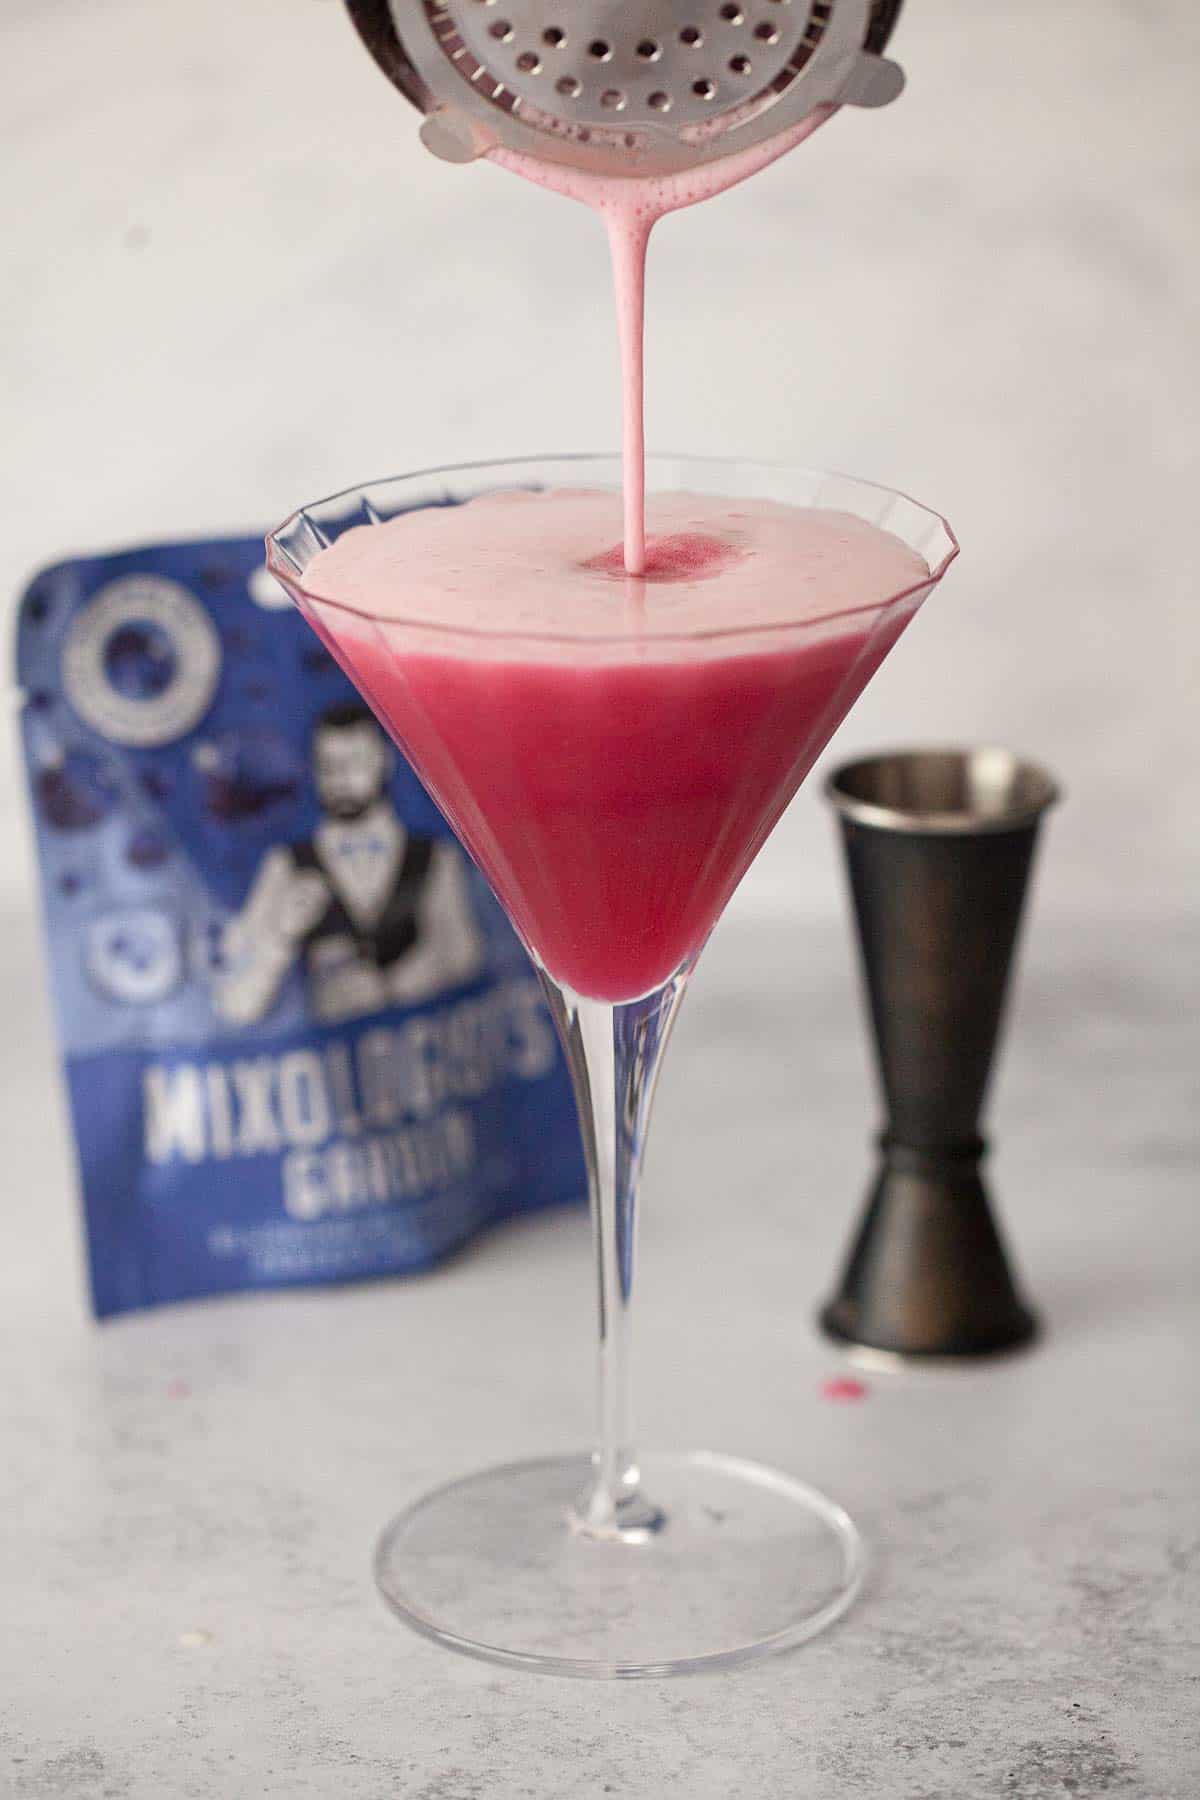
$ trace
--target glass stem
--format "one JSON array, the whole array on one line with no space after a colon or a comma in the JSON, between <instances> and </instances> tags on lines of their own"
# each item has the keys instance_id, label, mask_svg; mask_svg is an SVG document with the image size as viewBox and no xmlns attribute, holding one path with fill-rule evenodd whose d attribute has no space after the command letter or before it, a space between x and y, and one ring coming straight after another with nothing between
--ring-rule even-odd
<instances>
[{"instance_id":1,"label":"glass stem","mask_svg":"<svg viewBox=\"0 0 1200 1800\"><path fill-rule=\"evenodd\" d=\"M640 1542L662 1527L663 1515L642 1493L632 1425L631 1326L638 1189L647 1127L662 1055L685 990L687 967L653 993L639 1000L614 1004L583 998L542 977L568 1063L578 1108L587 1172L595 1254L599 1334L598 1377L598 1422L590 1490L582 1496L573 1519L576 1529L591 1536Z\"/></svg>"}]
</instances>

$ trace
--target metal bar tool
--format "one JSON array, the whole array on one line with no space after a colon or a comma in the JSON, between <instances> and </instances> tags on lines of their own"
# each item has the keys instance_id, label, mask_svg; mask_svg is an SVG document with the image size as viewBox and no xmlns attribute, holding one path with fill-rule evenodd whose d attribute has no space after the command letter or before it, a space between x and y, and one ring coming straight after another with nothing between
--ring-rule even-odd
<instances>
[{"instance_id":1,"label":"metal bar tool","mask_svg":"<svg viewBox=\"0 0 1200 1800\"><path fill-rule=\"evenodd\" d=\"M1018 1292L980 1170L986 1147L980 1127L1040 821L1059 793L1047 773L1002 751L984 749L886 754L840 768L826 790L840 817L875 1045L887 1111L881 1166L835 1295L820 1315L825 1332L842 1341L904 1355L970 1356L1012 1348L1034 1336L1036 1320Z\"/></svg>"}]
</instances>

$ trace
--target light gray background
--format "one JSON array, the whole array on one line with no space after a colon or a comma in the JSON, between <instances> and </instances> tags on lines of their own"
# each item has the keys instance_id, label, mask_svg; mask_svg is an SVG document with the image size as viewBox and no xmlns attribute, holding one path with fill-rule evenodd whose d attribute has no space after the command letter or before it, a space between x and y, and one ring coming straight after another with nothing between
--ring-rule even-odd
<instances>
[{"instance_id":1,"label":"light gray background","mask_svg":"<svg viewBox=\"0 0 1200 1800\"><path fill-rule=\"evenodd\" d=\"M947 512L965 547L959 565L859 707L834 752L895 740L998 739L1047 760L1070 789L1044 869L1040 903L1049 910L1145 917L1194 905L1200 854L1193 818L1200 623L1193 524L1199 476L1200 12L1187 0L1006 0L1000 5L910 0L896 40L911 90L891 112L842 116L800 153L712 205L665 222L651 252L649 433L658 446L814 461L903 486ZM335 0L255 0L188 6L181 0L5 0L0 12L0 591L10 594L39 561L161 534L252 528L346 482L442 460L615 443L618 431L612 326L601 231L585 211L488 168L447 169L419 149L414 116L367 60ZM832 914L841 901L832 840L811 794L794 808L735 904L753 912ZM29 874L8 733L0 767L0 891L25 896Z\"/></svg>"}]
</instances>

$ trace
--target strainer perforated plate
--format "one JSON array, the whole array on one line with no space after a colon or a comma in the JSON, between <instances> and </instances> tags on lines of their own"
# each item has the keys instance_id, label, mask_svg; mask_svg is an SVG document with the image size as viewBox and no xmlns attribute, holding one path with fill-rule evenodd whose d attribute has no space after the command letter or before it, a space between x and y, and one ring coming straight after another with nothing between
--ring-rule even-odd
<instances>
[{"instance_id":1,"label":"strainer perforated plate","mask_svg":"<svg viewBox=\"0 0 1200 1800\"><path fill-rule=\"evenodd\" d=\"M422 137L437 153L465 161L497 142L552 160L609 173L668 172L738 150L803 119L820 103L882 104L903 86L900 71L879 56L899 12L898 0L604 0L346 0L359 31L389 76L429 115Z\"/></svg>"}]
</instances>

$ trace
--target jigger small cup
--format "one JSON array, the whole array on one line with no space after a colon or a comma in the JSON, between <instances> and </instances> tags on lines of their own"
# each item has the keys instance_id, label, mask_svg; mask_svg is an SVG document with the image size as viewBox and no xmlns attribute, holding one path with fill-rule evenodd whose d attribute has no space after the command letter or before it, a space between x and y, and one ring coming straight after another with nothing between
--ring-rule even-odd
<instances>
[{"instance_id":1,"label":"jigger small cup","mask_svg":"<svg viewBox=\"0 0 1200 1800\"><path fill-rule=\"evenodd\" d=\"M1031 866L1043 813L1060 798L1056 784L1044 770L999 749L905 751L874 756L838 768L825 787L840 820L887 1123L880 1140L881 1164L835 1295L819 1315L825 1333L842 1342L904 1356L974 1356L1012 1349L1035 1336L1037 1320L1020 1295L980 1170L986 1147L980 1123L998 1041Z\"/></svg>"}]
</instances>

